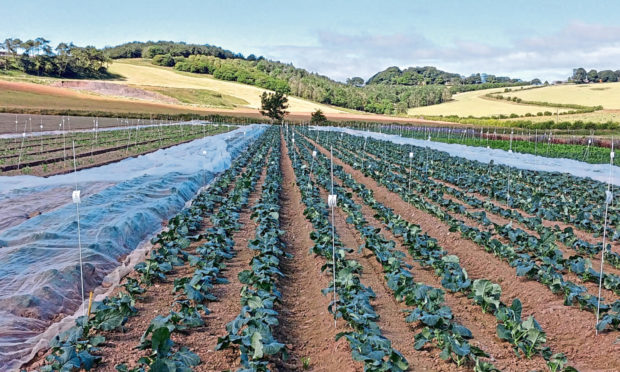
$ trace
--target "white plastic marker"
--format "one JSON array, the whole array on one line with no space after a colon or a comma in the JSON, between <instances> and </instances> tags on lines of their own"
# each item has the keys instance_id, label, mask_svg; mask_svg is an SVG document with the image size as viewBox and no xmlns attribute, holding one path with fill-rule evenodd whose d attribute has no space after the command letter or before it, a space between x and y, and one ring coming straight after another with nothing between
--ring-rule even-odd
<instances>
[{"instance_id":1,"label":"white plastic marker","mask_svg":"<svg viewBox=\"0 0 620 372\"><path fill-rule=\"evenodd\" d=\"M609 173L608 186L605 192L605 208L604 221L603 244L601 252L601 257L598 292L597 312L595 329L596 329L596 335L598 335L598 329L596 326L598 326L600 317L600 306L602 286L603 276L603 265L605 257L606 242L607 234L608 212L609 206L613 200L613 191L612 186L613 176L613 165L615 156L614 147L613 136L612 139L611 144Z\"/></svg>"},{"instance_id":2,"label":"white plastic marker","mask_svg":"<svg viewBox=\"0 0 620 372\"><path fill-rule=\"evenodd\" d=\"M41 117L40 128L40 154L42 153L43 145L43 139L42 130L43 128L42 119Z\"/></svg>"},{"instance_id":3,"label":"white plastic marker","mask_svg":"<svg viewBox=\"0 0 620 372\"><path fill-rule=\"evenodd\" d=\"M365 136L364 145L363 144L362 159L362 170L364 169L365 155L365 149L367 142L368 136Z\"/></svg>"},{"instance_id":4,"label":"white plastic marker","mask_svg":"<svg viewBox=\"0 0 620 372\"><path fill-rule=\"evenodd\" d=\"M312 175L313 165L315 159L317 155L317 151L315 150L313 150L312 153L312 159L309 176L308 189L312 188L311 187L311 184L310 179Z\"/></svg>"},{"instance_id":5,"label":"white plastic marker","mask_svg":"<svg viewBox=\"0 0 620 372\"><path fill-rule=\"evenodd\" d=\"M79 256L80 274L81 286L82 308L83 316L87 315L86 314L86 310L84 306L85 299L84 292L83 266L82 250L81 243L80 218L79 206L81 202L81 193L78 189L77 182L77 175L76 177L75 189L72 193L72 200L76 207L78 242ZM73 151L74 171L75 176L77 172L76 165L75 144L75 140L73 140Z\"/></svg>"},{"instance_id":6,"label":"white plastic marker","mask_svg":"<svg viewBox=\"0 0 620 372\"><path fill-rule=\"evenodd\" d=\"M328 196L328 205L331 209L332 221L332 257L333 265L332 269L333 273L333 281L334 285L333 289L334 313L335 315L337 312L337 308L336 295L337 291L336 280L336 261L337 259L335 253L335 213L334 209L337 204L337 197L334 193L333 184L334 186L333 177L333 146L330 146L330 159L331 181L331 192ZM337 321L334 315L334 325L337 329Z\"/></svg>"}]
</instances>

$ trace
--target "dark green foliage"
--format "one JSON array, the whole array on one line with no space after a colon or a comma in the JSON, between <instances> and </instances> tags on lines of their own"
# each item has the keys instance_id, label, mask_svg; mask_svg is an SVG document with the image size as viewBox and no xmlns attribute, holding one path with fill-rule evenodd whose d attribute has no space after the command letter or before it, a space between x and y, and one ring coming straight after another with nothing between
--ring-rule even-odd
<instances>
[{"instance_id":1,"label":"dark green foliage","mask_svg":"<svg viewBox=\"0 0 620 372\"><path fill-rule=\"evenodd\" d=\"M162 66L173 67L174 66L176 62L174 58L169 54L160 54L153 57L152 63L158 65Z\"/></svg>"},{"instance_id":2,"label":"dark green foliage","mask_svg":"<svg viewBox=\"0 0 620 372\"><path fill-rule=\"evenodd\" d=\"M145 42L139 42L136 41L112 47L107 47L103 50L107 56L113 59L124 58L152 58L158 55L168 54L174 57L182 56L187 57L191 55L206 55L224 59L235 58L243 58L242 54L237 54L219 47L206 44L202 45L196 44L188 44L183 42L161 41L155 42L151 41Z\"/></svg>"},{"instance_id":3,"label":"dark green foliage","mask_svg":"<svg viewBox=\"0 0 620 372\"><path fill-rule=\"evenodd\" d=\"M7 50L7 54L3 61L4 69L17 69L29 74L44 76L70 77L75 78L108 78L113 77L107 72L106 65L109 60L102 51L92 46L79 47L72 44L60 43L55 49L55 54L50 45L50 41L43 38L22 42L20 39L8 39L3 42L3 48Z\"/></svg>"},{"instance_id":4,"label":"dark green foliage","mask_svg":"<svg viewBox=\"0 0 620 372\"><path fill-rule=\"evenodd\" d=\"M328 121L327 120L327 119L323 112L319 109L316 110L316 111L311 114L311 124L315 125L319 125L323 124Z\"/></svg>"},{"instance_id":5,"label":"dark green foliage","mask_svg":"<svg viewBox=\"0 0 620 372\"><path fill-rule=\"evenodd\" d=\"M275 121L281 121L287 113L285 110L288 108L288 99L283 92L276 91L275 93L263 92L261 96L261 108L260 112L261 114L270 118Z\"/></svg>"}]
</instances>

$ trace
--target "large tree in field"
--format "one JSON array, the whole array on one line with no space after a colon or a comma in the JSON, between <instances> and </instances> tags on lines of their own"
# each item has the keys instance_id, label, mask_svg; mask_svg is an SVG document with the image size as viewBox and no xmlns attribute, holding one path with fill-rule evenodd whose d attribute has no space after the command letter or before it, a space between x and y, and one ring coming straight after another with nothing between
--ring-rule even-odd
<instances>
[{"instance_id":1,"label":"large tree in field","mask_svg":"<svg viewBox=\"0 0 620 372\"><path fill-rule=\"evenodd\" d=\"M316 111L311 114L311 123L315 125L320 125L328 121L327 120L327 119L323 112L319 109L316 110Z\"/></svg>"},{"instance_id":2,"label":"large tree in field","mask_svg":"<svg viewBox=\"0 0 620 372\"><path fill-rule=\"evenodd\" d=\"M288 108L288 98L281 92L277 91L273 93L269 93L265 91L261 96L261 108L260 113L264 116L270 117L273 121L281 121L287 113L285 110Z\"/></svg>"}]
</instances>

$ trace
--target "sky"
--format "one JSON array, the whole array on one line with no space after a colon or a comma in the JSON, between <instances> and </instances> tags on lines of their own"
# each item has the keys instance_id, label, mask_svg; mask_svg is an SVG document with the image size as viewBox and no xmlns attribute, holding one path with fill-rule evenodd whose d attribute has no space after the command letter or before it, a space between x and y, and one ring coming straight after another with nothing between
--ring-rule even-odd
<instances>
[{"instance_id":1,"label":"sky","mask_svg":"<svg viewBox=\"0 0 620 372\"><path fill-rule=\"evenodd\" d=\"M620 70L620 1L576 0L549 1L453 0L420 1L358 0L255 1L117 0L98 1L78 0L0 0L0 40L10 37L25 39L43 36L54 44L71 41L78 45L110 46L130 41L167 40L216 45L246 55L253 54L295 65L340 81L356 76L367 79L375 73L388 67L433 66L443 70L462 74L483 73L526 79L565 80L575 67Z\"/></svg>"}]
</instances>

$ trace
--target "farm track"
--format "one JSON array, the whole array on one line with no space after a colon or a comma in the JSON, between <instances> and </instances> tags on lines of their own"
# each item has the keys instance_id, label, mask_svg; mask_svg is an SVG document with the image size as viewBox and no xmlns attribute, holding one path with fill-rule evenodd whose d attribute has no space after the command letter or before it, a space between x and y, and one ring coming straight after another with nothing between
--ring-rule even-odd
<instances>
[{"instance_id":1,"label":"farm track","mask_svg":"<svg viewBox=\"0 0 620 372\"><path fill-rule=\"evenodd\" d=\"M280 196L281 210L281 229L285 232L282 238L286 246L286 252L294 256L290 259L284 258L281 263L281 271L286 276L278 281L282 294L282 304L276 307L280 315L280 324L277 328L277 337L290 348L290 361L275 363L280 371L303 371L302 358L308 358L311 371L362 371L361 363L353 362L349 345L344 338L335 341L336 333L343 331L341 321L337 330L334 328L332 315L328 311L330 298L321 294L321 290L329 286L329 279L325 273L321 272L322 260L308 252L314 244L309 235L313 226L304 218L300 191L296 185L291 161L287 154L286 143L281 139L281 162L283 188Z\"/></svg>"},{"instance_id":2,"label":"farm track","mask_svg":"<svg viewBox=\"0 0 620 372\"><path fill-rule=\"evenodd\" d=\"M516 277L515 269L498 258L486 252L473 242L449 231L449 227L441 220L407 203L397 194L390 191L371 178L365 176L335 156L334 163L340 165L358 182L362 183L374 193L376 199L410 222L417 224L451 254L457 255L461 259L461 264L472 277L487 278L502 285L502 300L507 303L517 296L523 303L524 314L533 314L547 334L548 344L557 352L564 352L572 363L581 371L617 371L620 367L620 360L617 356L620 351L620 344L615 344L617 334L610 332L603 333L596 337L594 328L595 322L594 315L580 310L576 307L564 306L562 298L553 294L542 284ZM329 154L325 148L308 139L313 144L324 154Z\"/></svg>"}]
</instances>

